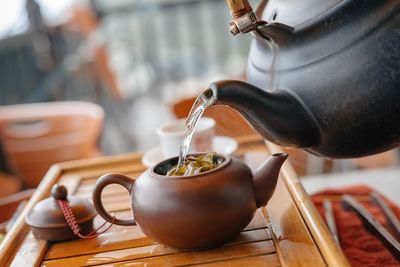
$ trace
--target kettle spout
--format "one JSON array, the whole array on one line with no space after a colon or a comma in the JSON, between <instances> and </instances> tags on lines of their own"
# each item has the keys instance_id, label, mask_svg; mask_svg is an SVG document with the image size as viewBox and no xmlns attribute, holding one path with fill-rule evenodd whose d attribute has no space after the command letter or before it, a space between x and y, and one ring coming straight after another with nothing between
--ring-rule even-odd
<instances>
[{"instance_id":1,"label":"kettle spout","mask_svg":"<svg viewBox=\"0 0 400 267\"><path fill-rule=\"evenodd\" d=\"M282 165L288 157L288 153L276 153L270 157L257 169L255 174L253 178L253 182L255 191L256 203L257 207L265 206L270 198L271 198L275 190L277 183L279 175L280 170Z\"/></svg>"},{"instance_id":2,"label":"kettle spout","mask_svg":"<svg viewBox=\"0 0 400 267\"><path fill-rule=\"evenodd\" d=\"M212 95L213 100L211 105L226 105L238 111L251 125L258 132L265 138L276 144L284 146L291 146L304 148L311 147L318 145L320 141L320 135L319 128L312 114L308 109L296 95L287 90L276 89L273 91L265 91L250 84L241 81L229 80L221 80L210 84L208 89L202 94L207 95Z\"/></svg>"}]
</instances>

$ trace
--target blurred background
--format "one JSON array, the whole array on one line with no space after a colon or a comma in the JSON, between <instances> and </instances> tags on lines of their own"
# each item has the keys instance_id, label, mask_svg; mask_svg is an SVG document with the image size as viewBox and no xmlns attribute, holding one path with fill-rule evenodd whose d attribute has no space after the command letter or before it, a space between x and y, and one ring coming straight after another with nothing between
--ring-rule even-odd
<instances>
[{"instance_id":1,"label":"blurred background","mask_svg":"<svg viewBox=\"0 0 400 267\"><path fill-rule=\"evenodd\" d=\"M161 124L178 116L184 117L186 113L176 109L176 104L196 96L211 82L218 79L245 79L245 70L251 35L232 36L229 32L228 25L230 18L228 9L224 0L88 0L84 1L68 0L14 0L0 2L0 184L2 188L0 192L0 232L2 222L9 219L16 207L17 200L29 197L33 191L21 189L35 188L53 163L67 160L148 150L158 145L155 129ZM358 160L329 161L292 150L291 161L299 175L317 175L321 173L398 166L398 153L392 150L380 156ZM5 205L14 205L10 213L5 213ZM258 1L251 1L254 7Z\"/></svg>"},{"instance_id":2,"label":"blurred background","mask_svg":"<svg viewBox=\"0 0 400 267\"><path fill-rule=\"evenodd\" d=\"M157 144L157 137L153 136L154 128L171 116L167 105L181 98L196 94L214 79L242 75L244 68L251 36L242 36L234 39L228 31L229 13L224 0L126 0L110 1L98 0L86 1L64 0L57 1L45 0L17 0L8 3L4 1L0 4L0 68L1 72L0 87L0 105L52 101L81 100L99 104L105 111L105 125L101 142L101 149L104 154L113 154L146 149Z\"/></svg>"},{"instance_id":3,"label":"blurred background","mask_svg":"<svg viewBox=\"0 0 400 267\"><path fill-rule=\"evenodd\" d=\"M148 150L158 145L155 129L161 124L176 117L175 104L198 95L213 80L225 78L243 78L251 36L232 37L227 28L231 16L224 0L120 0L116 1L94 0L79 1L73 0L15 0L0 2L0 214L0 234L4 229L21 201L30 197L52 164L70 160ZM185 117L190 105L184 103L184 108L177 109Z\"/></svg>"}]
</instances>

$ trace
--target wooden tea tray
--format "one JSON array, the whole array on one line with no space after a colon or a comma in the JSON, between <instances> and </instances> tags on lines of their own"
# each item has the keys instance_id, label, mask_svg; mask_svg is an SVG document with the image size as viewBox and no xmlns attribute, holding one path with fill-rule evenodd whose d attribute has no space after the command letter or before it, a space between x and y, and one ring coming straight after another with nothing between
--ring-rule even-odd
<instances>
[{"instance_id":1,"label":"wooden tea tray","mask_svg":"<svg viewBox=\"0 0 400 267\"><path fill-rule=\"evenodd\" d=\"M146 168L140 163L141 153L134 153L125 155L62 163L52 166L33 196L2 243L0 249L0 266L92 266L96 265L107 266L308 266L349 266L341 250L336 244L303 188L289 163L285 163L274 195L265 208L258 210L254 218L237 239L222 247L210 250L194 252L181 252L159 244L148 238L135 226L126 227L114 226L98 238L55 243L35 239L24 219L25 214L41 199L48 197L53 184L58 183L65 184L71 194L90 199L92 189L97 178L102 174L109 172L117 172L126 174L133 178L138 177ZM251 165L262 162L271 152L279 152L281 148L268 144L268 149L261 138L257 135L238 137L239 147L235 155L241 157ZM114 212L119 217L130 217L130 207L128 194L124 188L112 185L106 188L103 194L103 201L107 210ZM100 225L103 220L96 216L95 225Z\"/></svg>"}]
</instances>

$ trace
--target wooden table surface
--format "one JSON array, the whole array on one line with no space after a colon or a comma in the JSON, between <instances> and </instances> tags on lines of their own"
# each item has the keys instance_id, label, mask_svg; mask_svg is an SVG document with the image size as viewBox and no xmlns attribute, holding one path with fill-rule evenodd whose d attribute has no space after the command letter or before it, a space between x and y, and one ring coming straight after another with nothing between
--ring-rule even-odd
<instances>
[{"instance_id":1,"label":"wooden table surface","mask_svg":"<svg viewBox=\"0 0 400 267\"><path fill-rule=\"evenodd\" d=\"M117 172L126 174L135 179L146 169L140 162L141 152L132 154L62 163L51 168L0 247L0 266L92 266L96 265L107 266L304 266L349 266L344 256L333 240L327 229L298 180L289 163L285 163L274 195L266 207L258 210L253 220L235 240L219 248L194 252L182 252L159 244L148 238L135 226L112 226L109 231L96 238L55 243L35 239L23 217L38 201L49 196L51 186L56 183L65 184L72 195L90 199L95 180L101 175L108 172ZM272 152L278 152L281 148L271 145L267 148L262 139L257 135L238 137L239 147L234 156L240 157L254 168ZM112 212L118 217L127 217L131 215L129 199L125 189L113 184L103 191L103 201L107 210ZM102 224L102 219L96 216L95 226Z\"/></svg>"}]
</instances>

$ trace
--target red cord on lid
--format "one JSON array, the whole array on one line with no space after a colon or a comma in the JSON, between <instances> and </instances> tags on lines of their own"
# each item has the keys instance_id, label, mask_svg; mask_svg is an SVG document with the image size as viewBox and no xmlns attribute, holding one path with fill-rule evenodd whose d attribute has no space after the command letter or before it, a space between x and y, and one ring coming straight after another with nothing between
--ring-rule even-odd
<instances>
[{"instance_id":1,"label":"red cord on lid","mask_svg":"<svg viewBox=\"0 0 400 267\"><path fill-rule=\"evenodd\" d=\"M58 202L63 214L66 219L68 224L75 235L83 239L93 238L96 237L105 232L114 224L115 218L113 215L112 220L112 221L108 227L102 231L100 232L96 232L98 231L103 227L104 227L107 222L104 222L101 226L94 230L90 233L86 235L85 235L81 233L81 229L79 225L76 221L76 219L69 204L68 200L64 200L58 199L57 202Z\"/></svg>"}]
</instances>

